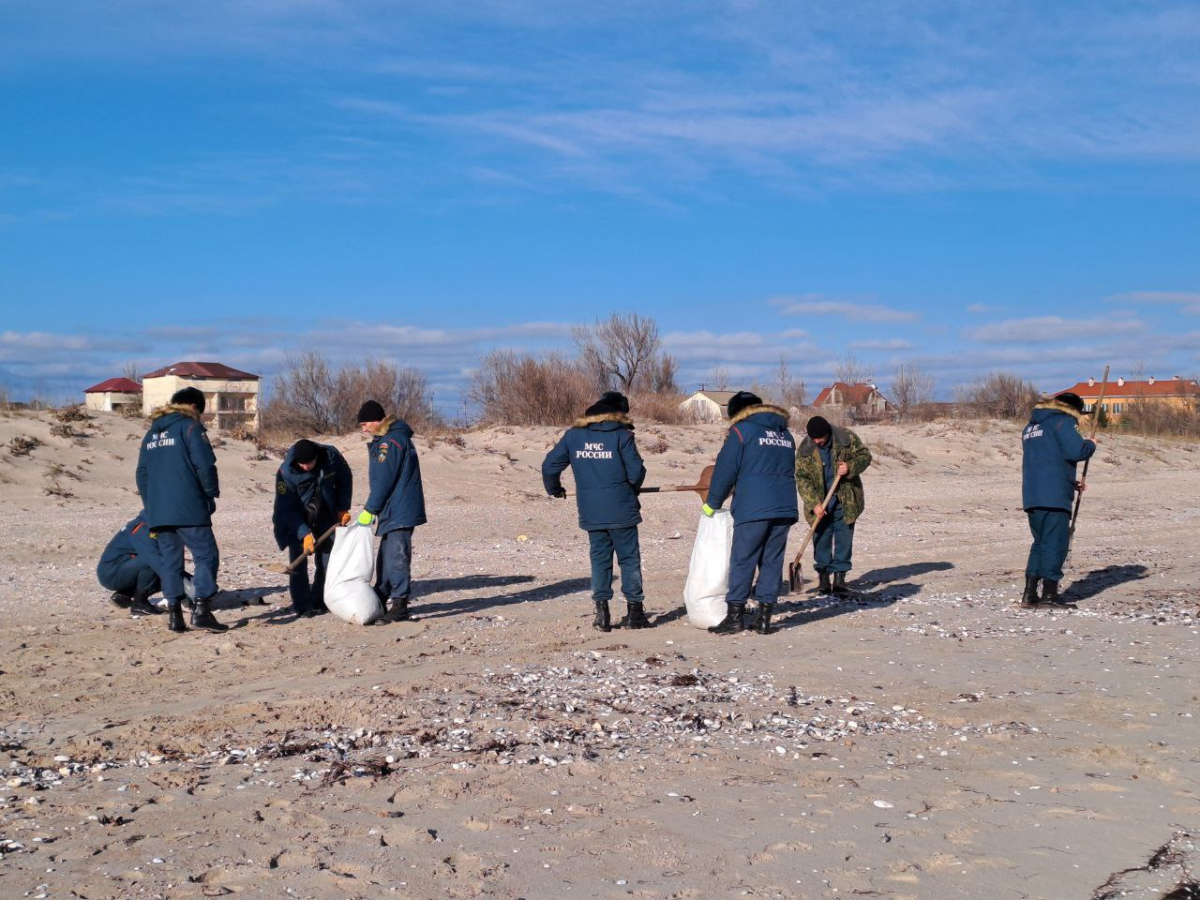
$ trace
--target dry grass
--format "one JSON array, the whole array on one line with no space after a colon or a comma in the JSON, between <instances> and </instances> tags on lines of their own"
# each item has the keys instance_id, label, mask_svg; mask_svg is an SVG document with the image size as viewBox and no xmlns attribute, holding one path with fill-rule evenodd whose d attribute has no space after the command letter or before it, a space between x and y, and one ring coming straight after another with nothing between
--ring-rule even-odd
<instances>
[{"instance_id":1,"label":"dry grass","mask_svg":"<svg viewBox=\"0 0 1200 900\"><path fill-rule=\"evenodd\" d=\"M9 452L12 457L22 457L29 456L34 449L43 445L42 441L34 436L23 435L16 435L10 440L9 447Z\"/></svg>"}]
</instances>

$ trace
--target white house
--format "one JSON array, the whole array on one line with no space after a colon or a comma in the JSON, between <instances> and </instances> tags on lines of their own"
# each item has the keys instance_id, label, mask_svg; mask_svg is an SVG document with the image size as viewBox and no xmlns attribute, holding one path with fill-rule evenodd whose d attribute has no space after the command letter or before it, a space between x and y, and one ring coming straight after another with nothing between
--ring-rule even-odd
<instances>
[{"instance_id":1,"label":"white house","mask_svg":"<svg viewBox=\"0 0 1200 900\"><path fill-rule=\"evenodd\" d=\"M699 421L719 422L728 417L728 402L735 395L735 391L712 391L701 389L680 404L681 409L689 412Z\"/></svg>"},{"instance_id":2,"label":"white house","mask_svg":"<svg viewBox=\"0 0 1200 900\"><path fill-rule=\"evenodd\" d=\"M84 390L86 410L113 412L132 408L141 409L143 387L136 382L122 377L113 377Z\"/></svg>"},{"instance_id":3,"label":"white house","mask_svg":"<svg viewBox=\"0 0 1200 900\"><path fill-rule=\"evenodd\" d=\"M143 378L143 411L147 416L156 408L167 404L175 392L186 387L194 387L205 393L206 405L203 421L219 430L231 430L241 428L257 431L260 424L258 401L260 390L260 376L213 362L181 362L146 374Z\"/></svg>"}]
</instances>

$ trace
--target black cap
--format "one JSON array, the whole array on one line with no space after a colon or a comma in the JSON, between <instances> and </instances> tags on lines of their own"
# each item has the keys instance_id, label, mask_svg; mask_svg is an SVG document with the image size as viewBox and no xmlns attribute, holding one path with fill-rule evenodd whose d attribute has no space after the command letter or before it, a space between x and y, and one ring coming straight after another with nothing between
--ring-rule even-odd
<instances>
[{"instance_id":1,"label":"black cap","mask_svg":"<svg viewBox=\"0 0 1200 900\"><path fill-rule=\"evenodd\" d=\"M189 386L176 391L171 398L170 403L180 405L190 405L194 407L198 413L203 413L205 409L206 403L205 397L202 391L194 387Z\"/></svg>"},{"instance_id":2,"label":"black cap","mask_svg":"<svg viewBox=\"0 0 1200 900\"><path fill-rule=\"evenodd\" d=\"M728 415L731 419L746 408L752 406L762 404L762 399L753 393L748 391L740 391L732 396L727 405Z\"/></svg>"},{"instance_id":3,"label":"black cap","mask_svg":"<svg viewBox=\"0 0 1200 900\"><path fill-rule=\"evenodd\" d=\"M609 391L604 393L597 402L586 409L585 414L589 416L617 413L625 414L629 413L629 403L625 395L615 391Z\"/></svg>"},{"instance_id":4,"label":"black cap","mask_svg":"<svg viewBox=\"0 0 1200 900\"><path fill-rule=\"evenodd\" d=\"M1060 394L1056 395L1054 399L1075 409L1080 413L1084 413L1085 405L1083 399L1073 392L1065 392Z\"/></svg>"},{"instance_id":5,"label":"black cap","mask_svg":"<svg viewBox=\"0 0 1200 900\"><path fill-rule=\"evenodd\" d=\"M299 464L305 464L313 462L317 459L320 452L320 446L311 440L305 439L301 439L294 444L292 450L292 458L294 463Z\"/></svg>"},{"instance_id":6,"label":"black cap","mask_svg":"<svg viewBox=\"0 0 1200 900\"><path fill-rule=\"evenodd\" d=\"M385 413L383 407L376 400L367 400L361 406L357 415L357 422L361 424L367 422L381 422L385 417Z\"/></svg>"},{"instance_id":7,"label":"black cap","mask_svg":"<svg viewBox=\"0 0 1200 900\"><path fill-rule=\"evenodd\" d=\"M829 422L824 418L820 416L813 416L808 421L806 425L806 432L810 438L814 439L829 437L832 433L832 428Z\"/></svg>"}]
</instances>

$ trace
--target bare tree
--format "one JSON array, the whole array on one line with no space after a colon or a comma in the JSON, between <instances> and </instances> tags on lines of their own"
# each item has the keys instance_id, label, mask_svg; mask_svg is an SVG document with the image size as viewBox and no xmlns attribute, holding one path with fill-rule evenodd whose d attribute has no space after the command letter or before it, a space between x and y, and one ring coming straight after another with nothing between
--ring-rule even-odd
<instances>
[{"instance_id":1,"label":"bare tree","mask_svg":"<svg viewBox=\"0 0 1200 900\"><path fill-rule=\"evenodd\" d=\"M657 394L676 394L680 392L678 381L679 362L673 355L662 353L652 360L647 370L647 377L643 379L650 392Z\"/></svg>"},{"instance_id":2,"label":"bare tree","mask_svg":"<svg viewBox=\"0 0 1200 900\"><path fill-rule=\"evenodd\" d=\"M852 353L848 353L835 365L834 372L835 380L848 384L871 383L874 377L870 368L859 362Z\"/></svg>"},{"instance_id":3,"label":"bare tree","mask_svg":"<svg viewBox=\"0 0 1200 900\"><path fill-rule=\"evenodd\" d=\"M123 364L122 376L132 381L140 383L141 379L140 367L136 360L128 360Z\"/></svg>"},{"instance_id":4,"label":"bare tree","mask_svg":"<svg viewBox=\"0 0 1200 900\"><path fill-rule=\"evenodd\" d=\"M713 390L722 391L729 390L731 375L729 371L726 367L718 365L714 367L710 376Z\"/></svg>"},{"instance_id":5,"label":"bare tree","mask_svg":"<svg viewBox=\"0 0 1200 900\"><path fill-rule=\"evenodd\" d=\"M994 372L968 385L960 387L957 392L959 401L974 407L977 413L1001 418L1014 419L1024 418L1041 397L1034 385L1011 373Z\"/></svg>"},{"instance_id":6,"label":"bare tree","mask_svg":"<svg viewBox=\"0 0 1200 900\"><path fill-rule=\"evenodd\" d=\"M786 359L781 354L775 374L773 387L776 398L780 405L786 408L804 406L806 401L806 386L804 381L793 377Z\"/></svg>"},{"instance_id":7,"label":"bare tree","mask_svg":"<svg viewBox=\"0 0 1200 900\"><path fill-rule=\"evenodd\" d=\"M653 318L641 316L635 313L623 314L615 313L605 320L598 320L594 325L577 327L573 331L573 336L579 350L581 363L596 377L597 386L604 390L614 386L628 393L659 353L661 345L657 323Z\"/></svg>"},{"instance_id":8,"label":"bare tree","mask_svg":"<svg viewBox=\"0 0 1200 900\"><path fill-rule=\"evenodd\" d=\"M925 373L914 363L900 363L893 376L890 389L893 402L897 410L900 421L914 408L932 402L935 383L933 376Z\"/></svg>"},{"instance_id":9,"label":"bare tree","mask_svg":"<svg viewBox=\"0 0 1200 900\"><path fill-rule=\"evenodd\" d=\"M519 356L510 350L498 350L485 355L472 378L467 396L481 407L481 418L485 423L516 425L561 425L572 422L594 397L595 387L592 374L578 362L555 354L539 360L527 355Z\"/></svg>"},{"instance_id":10,"label":"bare tree","mask_svg":"<svg viewBox=\"0 0 1200 900\"><path fill-rule=\"evenodd\" d=\"M288 353L282 370L275 376L272 402L274 418L279 424L299 431L328 434L338 430L341 418L337 407L335 379L328 362L320 352L311 349L298 354Z\"/></svg>"}]
</instances>

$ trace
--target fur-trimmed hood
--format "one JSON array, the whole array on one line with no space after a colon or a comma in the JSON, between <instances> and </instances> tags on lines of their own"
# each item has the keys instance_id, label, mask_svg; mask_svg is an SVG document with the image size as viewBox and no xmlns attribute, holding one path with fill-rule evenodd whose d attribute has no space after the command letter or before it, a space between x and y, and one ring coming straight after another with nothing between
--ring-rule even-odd
<instances>
[{"instance_id":1,"label":"fur-trimmed hood","mask_svg":"<svg viewBox=\"0 0 1200 900\"><path fill-rule=\"evenodd\" d=\"M1083 420L1085 414L1077 410L1073 407L1067 404L1053 398L1049 398L1038 403L1034 406L1034 412L1041 410L1045 410L1064 413L1072 417L1078 422Z\"/></svg>"},{"instance_id":2,"label":"fur-trimmed hood","mask_svg":"<svg viewBox=\"0 0 1200 900\"><path fill-rule=\"evenodd\" d=\"M751 416L760 413L769 413L780 416L784 420L785 424L789 422L789 412L781 407L766 403L753 405L740 410L730 421L730 428Z\"/></svg>"},{"instance_id":3,"label":"fur-trimmed hood","mask_svg":"<svg viewBox=\"0 0 1200 900\"><path fill-rule=\"evenodd\" d=\"M573 427L578 428L585 428L590 425L611 422L630 428L634 428L634 422L627 414L618 412L607 412L581 416L575 422Z\"/></svg>"},{"instance_id":4,"label":"fur-trimmed hood","mask_svg":"<svg viewBox=\"0 0 1200 900\"><path fill-rule=\"evenodd\" d=\"M153 410L148 418L152 421L169 414L177 414L200 421L201 417L192 405L175 404L169 403Z\"/></svg>"},{"instance_id":5,"label":"fur-trimmed hood","mask_svg":"<svg viewBox=\"0 0 1200 900\"><path fill-rule=\"evenodd\" d=\"M381 421L374 426L370 433L377 437L385 435L397 420L397 416L387 416Z\"/></svg>"}]
</instances>

